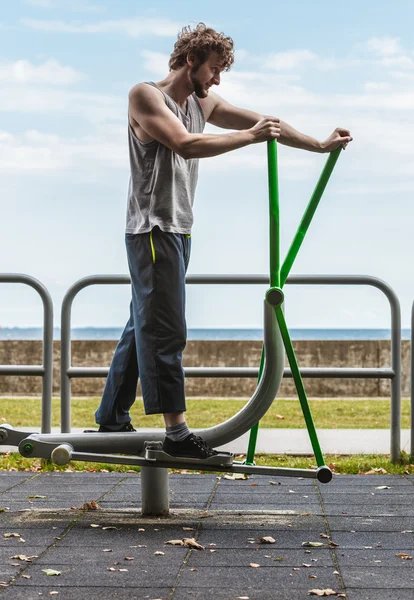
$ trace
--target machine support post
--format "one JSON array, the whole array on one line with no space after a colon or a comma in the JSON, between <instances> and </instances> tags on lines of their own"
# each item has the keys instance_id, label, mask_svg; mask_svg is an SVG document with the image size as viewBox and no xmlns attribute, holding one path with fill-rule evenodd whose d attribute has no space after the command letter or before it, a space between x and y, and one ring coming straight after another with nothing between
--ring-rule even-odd
<instances>
[{"instance_id":1,"label":"machine support post","mask_svg":"<svg viewBox=\"0 0 414 600\"><path fill-rule=\"evenodd\" d=\"M141 489L142 511L142 516L165 517L169 516L169 497L168 472L167 468L146 467L141 467Z\"/></svg>"}]
</instances>

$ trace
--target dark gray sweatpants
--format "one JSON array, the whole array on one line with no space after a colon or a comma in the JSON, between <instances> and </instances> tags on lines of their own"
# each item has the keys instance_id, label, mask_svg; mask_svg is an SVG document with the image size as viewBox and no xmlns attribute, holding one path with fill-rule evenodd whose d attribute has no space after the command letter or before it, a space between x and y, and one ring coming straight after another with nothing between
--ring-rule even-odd
<instances>
[{"instance_id":1,"label":"dark gray sweatpants","mask_svg":"<svg viewBox=\"0 0 414 600\"><path fill-rule=\"evenodd\" d=\"M149 234L126 234L126 244L132 289L132 297L129 320L116 347L100 405L95 415L97 423L101 425L123 424L130 421L129 409L135 401L138 379L140 380L146 414L177 412L186 411L182 355L186 342L185 299L185 276L190 258L191 238L185 234L164 233L157 226Z\"/></svg>"}]
</instances>

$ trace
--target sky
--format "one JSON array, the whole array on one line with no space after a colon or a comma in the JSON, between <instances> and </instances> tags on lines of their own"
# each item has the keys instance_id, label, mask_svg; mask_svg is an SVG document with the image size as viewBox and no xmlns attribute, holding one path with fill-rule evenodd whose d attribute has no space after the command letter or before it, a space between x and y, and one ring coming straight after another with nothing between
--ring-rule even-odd
<instances>
[{"instance_id":1,"label":"sky","mask_svg":"<svg viewBox=\"0 0 414 600\"><path fill-rule=\"evenodd\" d=\"M222 78L216 92L232 104L281 118L299 130L322 141L338 126L349 128L355 139L341 155L293 269L294 274L361 274L382 278L395 290L401 302L403 327L409 327L414 284L411 262L414 255L414 42L412 34L414 3L410 0L371 0L334 3L322 0L209 2L117 0L0 0L0 273L26 273L41 280L53 296L56 326L60 324L60 306L65 292L77 279L94 274L127 274L124 235L128 181L127 102L129 89L139 81L160 80L168 74L168 59L181 27L202 21L235 39L235 65ZM258 144L217 157L201 160L196 202L189 274L269 274L268 204L266 144ZM286 313L290 328L389 328L390 307L380 292L371 288L286 286ZM190 328L261 328L265 286L187 286L187 323ZM282 253L286 252L327 157L278 145ZM73 305L73 326L122 326L128 318L130 291L126 285L92 287L80 293ZM42 322L42 305L36 293L25 285L0 284L0 326L39 326ZM225 133L208 125L205 132Z\"/></svg>"}]
</instances>

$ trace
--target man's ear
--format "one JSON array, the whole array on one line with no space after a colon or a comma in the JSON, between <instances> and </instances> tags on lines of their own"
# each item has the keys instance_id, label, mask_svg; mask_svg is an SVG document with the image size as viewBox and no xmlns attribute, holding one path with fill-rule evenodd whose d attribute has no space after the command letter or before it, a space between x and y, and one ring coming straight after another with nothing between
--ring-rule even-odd
<instances>
[{"instance_id":1,"label":"man's ear","mask_svg":"<svg viewBox=\"0 0 414 600\"><path fill-rule=\"evenodd\" d=\"M192 53L188 53L187 56L187 65L191 67L192 67L195 65L196 61L196 56Z\"/></svg>"}]
</instances>

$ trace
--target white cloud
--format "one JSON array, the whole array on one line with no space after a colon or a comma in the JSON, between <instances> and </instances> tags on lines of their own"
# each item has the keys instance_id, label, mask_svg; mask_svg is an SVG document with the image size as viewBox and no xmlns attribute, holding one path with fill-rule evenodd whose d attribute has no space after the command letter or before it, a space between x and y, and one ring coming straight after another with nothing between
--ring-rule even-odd
<instances>
[{"instance_id":1,"label":"white cloud","mask_svg":"<svg viewBox=\"0 0 414 600\"><path fill-rule=\"evenodd\" d=\"M69 170L83 171L89 174L94 171L99 171L103 176L108 170L121 169L127 169L128 161L126 137L124 128L106 128L95 134L72 138L42 133L36 130L30 130L20 134L14 134L4 131L0 131L0 172L20 174L31 172L39 174Z\"/></svg>"},{"instance_id":2,"label":"white cloud","mask_svg":"<svg viewBox=\"0 0 414 600\"><path fill-rule=\"evenodd\" d=\"M143 68L157 75L164 76L168 73L168 69L169 55L167 54L145 50L142 50L140 54L144 59Z\"/></svg>"},{"instance_id":3,"label":"white cloud","mask_svg":"<svg viewBox=\"0 0 414 600\"><path fill-rule=\"evenodd\" d=\"M22 19L22 24L32 29L50 32L73 33L103 33L122 34L134 38L149 36L176 36L183 26L174 20L146 17L137 17L135 18L113 20L105 20L93 23L83 23L79 21L45 20L27 19Z\"/></svg>"},{"instance_id":4,"label":"white cloud","mask_svg":"<svg viewBox=\"0 0 414 600\"><path fill-rule=\"evenodd\" d=\"M371 82L366 82L364 85L364 90L368 92L379 92L388 91L392 90L392 84L388 82L377 82L369 81Z\"/></svg>"},{"instance_id":5,"label":"white cloud","mask_svg":"<svg viewBox=\"0 0 414 600\"><path fill-rule=\"evenodd\" d=\"M404 55L392 57L384 57L381 62L385 66L391 68L397 67L398 68L406 68L410 69L414 68L414 61L411 57Z\"/></svg>"},{"instance_id":6,"label":"white cloud","mask_svg":"<svg viewBox=\"0 0 414 600\"><path fill-rule=\"evenodd\" d=\"M69 66L64 66L54 59L50 59L41 64L35 65L26 60L20 60L13 62L0 62L0 82L22 84L41 84L64 85L73 84L85 79L85 75Z\"/></svg>"},{"instance_id":7,"label":"white cloud","mask_svg":"<svg viewBox=\"0 0 414 600\"><path fill-rule=\"evenodd\" d=\"M316 59L317 57L313 52L306 50L297 50L275 53L270 54L264 64L264 67L276 70L290 70L299 68L308 63Z\"/></svg>"},{"instance_id":8,"label":"white cloud","mask_svg":"<svg viewBox=\"0 0 414 600\"><path fill-rule=\"evenodd\" d=\"M402 52L399 38L381 37L383 38L372 38L367 41L366 46L368 50L372 52L381 56L393 56Z\"/></svg>"},{"instance_id":9,"label":"white cloud","mask_svg":"<svg viewBox=\"0 0 414 600\"><path fill-rule=\"evenodd\" d=\"M100 5L89 4L86 0L25 0L25 5L33 6L37 8L66 10L74 12L105 12L105 7Z\"/></svg>"},{"instance_id":10,"label":"white cloud","mask_svg":"<svg viewBox=\"0 0 414 600\"><path fill-rule=\"evenodd\" d=\"M93 123L112 121L119 122L126 122L127 99L119 97L101 94L74 92L52 89L31 87L26 88L15 86L4 87L0 96L0 111L4 111L16 113L41 114L59 113L70 116L74 115L80 119Z\"/></svg>"}]
</instances>

